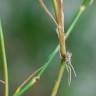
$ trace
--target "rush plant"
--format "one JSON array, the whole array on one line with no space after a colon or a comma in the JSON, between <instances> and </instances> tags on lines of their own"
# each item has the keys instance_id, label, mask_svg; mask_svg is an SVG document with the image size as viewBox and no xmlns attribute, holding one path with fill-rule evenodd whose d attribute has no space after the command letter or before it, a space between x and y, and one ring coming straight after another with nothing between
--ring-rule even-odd
<instances>
[{"instance_id":1,"label":"rush plant","mask_svg":"<svg viewBox=\"0 0 96 96\"><path fill-rule=\"evenodd\" d=\"M56 26L56 32L58 36L58 39L59 43L53 51L48 57L48 59L45 63L44 65L43 65L28 77L17 89L14 94L14 96L20 96L37 82L46 70L48 67L50 63L53 59L57 52L60 50L60 57L61 61L59 65L60 65L58 70L57 72L57 76L55 80L54 87L53 85L51 96L56 96L60 86L60 83L62 79L63 73L64 75L64 70L66 69L68 73L68 82L70 86L71 80L71 69L76 77L76 73L72 64L71 63L71 58L72 54L71 53L67 51L66 46L66 41L71 33L73 29L78 21L80 17L87 7L92 4L94 0L83 0L83 1L79 8L78 9L78 10L72 23L69 27L67 31L68 32L65 32L64 27L64 0L52 0L52 2L54 10L54 15L50 12L46 5L45 6L44 0L39 0L40 3L45 11L48 15L53 21ZM0 39L2 52L4 71L4 82L2 81L4 83L5 89L4 94L5 92L4 96L8 96L9 91L8 84L9 86L8 81L8 69L6 54L5 49L4 38L1 25L1 21L0 23Z\"/></svg>"}]
</instances>

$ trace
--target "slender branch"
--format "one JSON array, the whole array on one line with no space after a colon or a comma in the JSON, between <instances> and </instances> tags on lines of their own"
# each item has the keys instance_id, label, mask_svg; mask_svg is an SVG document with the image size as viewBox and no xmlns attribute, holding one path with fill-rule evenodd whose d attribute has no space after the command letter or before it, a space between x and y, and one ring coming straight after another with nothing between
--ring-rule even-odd
<instances>
[{"instance_id":1,"label":"slender branch","mask_svg":"<svg viewBox=\"0 0 96 96\"><path fill-rule=\"evenodd\" d=\"M0 23L0 40L2 53L3 61L4 75L5 83L5 87L4 96L8 96L9 92L8 87L8 72L7 61L5 49L4 38L1 24L1 20Z\"/></svg>"}]
</instances>

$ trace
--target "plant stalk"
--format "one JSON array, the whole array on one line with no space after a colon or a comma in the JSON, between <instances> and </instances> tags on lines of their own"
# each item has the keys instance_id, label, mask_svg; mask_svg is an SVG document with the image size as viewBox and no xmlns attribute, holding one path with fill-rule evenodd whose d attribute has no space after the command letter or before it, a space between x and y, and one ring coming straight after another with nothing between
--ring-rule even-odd
<instances>
[{"instance_id":1,"label":"plant stalk","mask_svg":"<svg viewBox=\"0 0 96 96\"><path fill-rule=\"evenodd\" d=\"M66 52L66 48L65 44L66 46L65 42L65 38L64 25L64 9L63 5L64 7L63 0L53 0L53 3L55 12L55 16L57 24L57 29L56 29L58 36L60 48L60 54L62 58L65 58Z\"/></svg>"},{"instance_id":2,"label":"plant stalk","mask_svg":"<svg viewBox=\"0 0 96 96\"><path fill-rule=\"evenodd\" d=\"M7 61L5 49L4 39L3 30L2 32L1 20L0 22L0 40L2 53L3 61L4 75L5 84L3 85L5 85L4 88L4 96L8 96L9 92L8 87L8 72Z\"/></svg>"},{"instance_id":3,"label":"plant stalk","mask_svg":"<svg viewBox=\"0 0 96 96\"><path fill-rule=\"evenodd\" d=\"M57 75L55 82L55 85L54 83L55 86L54 85L52 91L51 96L56 96L57 93L59 88L60 83L62 79L65 67L64 59L63 61L62 59L60 65Z\"/></svg>"},{"instance_id":4,"label":"plant stalk","mask_svg":"<svg viewBox=\"0 0 96 96\"><path fill-rule=\"evenodd\" d=\"M65 40L68 38L76 24L82 14L83 13L90 2L88 2L92 0L84 0L79 9L78 13L76 15L74 20L68 30L67 33L66 32L64 39L65 37ZM56 80L54 85L53 88L51 95L52 96L56 96L60 85L60 83L62 79L63 74L64 72L65 66L64 59L62 64L61 62L58 72L57 71L57 75ZM54 1L53 4L54 6L55 4L54 8L56 9L58 9L58 7L56 3L56 0L53 0ZM58 48L59 51L59 44L56 49ZM59 13L58 10L57 11L57 13ZM58 1L60 0L57 0ZM86 4L86 2L87 2L87 3ZM60 6L59 5L59 7L60 7ZM65 48L66 48L66 47L65 46ZM62 63L62 60L61 61Z\"/></svg>"},{"instance_id":5,"label":"plant stalk","mask_svg":"<svg viewBox=\"0 0 96 96\"><path fill-rule=\"evenodd\" d=\"M72 31L76 25L78 21L80 18L80 17L87 7L88 6L90 2L88 2L93 0L83 0L83 3L81 4L79 9L78 12L77 12L75 17L73 21L69 27L65 35L65 40L67 40L67 39L72 32ZM55 56L57 52L58 52L60 47L59 44L57 46L49 56L47 61L46 61L42 67L39 75L37 76L41 77L41 76L45 71L52 60ZM13 96L21 96L24 92L29 89L32 85L30 83L30 86L29 85L30 82L32 82L31 79L28 83L28 85L23 86L24 87L20 89L19 92L18 92ZM55 93L55 96L56 96L56 94L58 90L60 83L57 83L55 88L55 84L53 88L55 90L51 91L54 92L52 94L54 95ZM64 63L63 62L62 67L60 63L61 68L60 66L59 69L58 73L63 74L64 72L65 71L61 71L59 70L64 70L65 66L64 68ZM57 75L57 79L55 80L58 80L58 78L63 78L62 77L62 75L60 75L60 77ZM61 79L59 79L59 82L61 82ZM21 93L23 93L19 95L15 95L18 94ZM27 88L25 91L25 88L26 86ZM19 88L20 87L16 88L19 89ZM43 0L39 0L41 1ZM93 3L90 4L91 5ZM57 23L56 25L58 25ZM58 88L57 86L58 84ZM27 86L29 86L28 88Z\"/></svg>"}]
</instances>

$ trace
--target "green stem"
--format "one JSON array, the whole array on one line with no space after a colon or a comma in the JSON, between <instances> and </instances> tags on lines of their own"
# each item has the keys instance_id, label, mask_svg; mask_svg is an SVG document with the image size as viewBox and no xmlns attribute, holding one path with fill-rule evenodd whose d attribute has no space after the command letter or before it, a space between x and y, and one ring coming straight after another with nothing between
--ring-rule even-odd
<instances>
[{"instance_id":1,"label":"green stem","mask_svg":"<svg viewBox=\"0 0 96 96\"><path fill-rule=\"evenodd\" d=\"M8 88L8 71L7 62L5 49L4 38L1 24L1 20L0 22L0 37L1 47L3 60L3 64L4 72L5 86L4 96L8 96L8 91L9 93Z\"/></svg>"},{"instance_id":2,"label":"green stem","mask_svg":"<svg viewBox=\"0 0 96 96\"><path fill-rule=\"evenodd\" d=\"M69 38L68 37L71 33L74 27L82 14L82 11L78 11L78 12L72 24L66 33L66 34L65 38Z\"/></svg>"},{"instance_id":3,"label":"green stem","mask_svg":"<svg viewBox=\"0 0 96 96\"><path fill-rule=\"evenodd\" d=\"M80 17L85 10L88 5L90 2L88 2L92 0L83 0L83 2L80 7L77 13L76 14L75 18L67 31L65 35L65 40L68 38L71 33L73 29L76 25L76 24L78 21ZM49 56L48 60L47 61L40 69L41 70L37 70L40 72L37 76L37 77L41 77L41 76L45 71L52 60L55 56L59 50L59 43L56 48L54 50ZM14 94L16 95L13 96L20 96L32 86L32 83L33 79L29 81L29 83L28 81L26 85L19 89L19 88L20 87L16 88L20 90ZM58 73L63 74L63 71L61 70L64 70L64 63L59 65L61 66ZM54 85L54 92L52 93L57 93L58 90L56 89L58 89L60 84L58 83L56 84L56 88ZM56 80L60 80L57 82L62 82L61 81L60 77L61 79L62 77L62 76L61 74L59 78L59 75L58 75ZM57 86L58 84L58 88Z\"/></svg>"},{"instance_id":4,"label":"green stem","mask_svg":"<svg viewBox=\"0 0 96 96\"><path fill-rule=\"evenodd\" d=\"M42 67L38 69L37 68L36 73L34 78L31 78L30 77L33 77L32 74L33 76L33 73L29 76L30 79L32 79L28 82L26 82L24 85L26 86L23 87L19 86L16 91L15 90L14 96L20 96L32 86L33 85L32 81L33 83L33 79L36 77L37 78L38 77L39 79L44 72L54 57L58 51L58 48L54 50L49 57L47 62L42 66L40 66ZM28 81L28 77L27 79L27 80ZM24 83L26 80L23 82ZM58 45L58 47L59 47L59 46ZM37 73L38 73L38 74L37 75ZM22 84L21 83L21 85L22 85Z\"/></svg>"},{"instance_id":5,"label":"green stem","mask_svg":"<svg viewBox=\"0 0 96 96\"><path fill-rule=\"evenodd\" d=\"M52 96L56 96L57 93L59 88L60 82L61 82L64 71L65 67L65 64L63 60L61 60L60 67L58 71L56 80L54 84L53 89L51 95Z\"/></svg>"},{"instance_id":6,"label":"green stem","mask_svg":"<svg viewBox=\"0 0 96 96\"><path fill-rule=\"evenodd\" d=\"M76 24L82 14L86 8L87 6L90 2L89 1L91 0L84 0L81 6L80 7L80 8L77 14L76 15L74 20L68 30L65 36L65 40L68 38ZM60 85L60 83L62 79L63 73L64 73L65 65L64 61L61 61L61 63L58 71L57 74L56 80L54 85L53 88L51 95L52 96L56 96ZM56 50L58 48L58 51L59 49L59 47L58 46L60 45L58 45L57 47Z\"/></svg>"},{"instance_id":7,"label":"green stem","mask_svg":"<svg viewBox=\"0 0 96 96\"><path fill-rule=\"evenodd\" d=\"M59 50L59 43L56 48L54 50L50 55L47 61L42 67L42 69L39 75L39 77L42 75L52 60L55 56ZM76 15L76 16L68 30L66 34L65 35L65 41L71 33L76 24L79 19L81 15L81 14L80 10ZM18 96L22 95L27 89L28 91L29 85L31 86L29 87L33 86L29 84L26 86L25 84L25 88L20 89L20 91L14 94L16 95L13 96ZM18 86L17 90L19 88ZM60 68L61 68L61 67L60 66ZM29 81L29 83L30 83L30 82ZM26 90L25 89L26 87ZM19 94L20 95L18 95L18 94Z\"/></svg>"}]
</instances>

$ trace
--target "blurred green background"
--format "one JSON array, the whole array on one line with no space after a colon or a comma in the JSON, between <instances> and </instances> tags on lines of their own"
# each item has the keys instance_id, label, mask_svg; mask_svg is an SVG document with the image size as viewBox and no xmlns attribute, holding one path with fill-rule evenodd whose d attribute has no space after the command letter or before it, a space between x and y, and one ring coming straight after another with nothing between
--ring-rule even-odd
<instances>
[{"instance_id":1,"label":"blurred green background","mask_svg":"<svg viewBox=\"0 0 96 96\"><path fill-rule=\"evenodd\" d=\"M0 0L0 14L2 22L3 29L5 37L6 50L8 62L9 75L9 79L10 95L11 96L19 85L22 82L34 71L45 63L48 57L48 56L54 49L58 43L58 40L57 35L55 31L55 25L47 15L39 3L38 0ZM87 9L78 22L72 33L66 42L67 48L73 55L72 58L72 63L74 66L77 74L77 78L72 77L72 82L70 87L68 86L67 77L67 72L64 73L64 77L61 84L60 89L57 96L96 96L96 0L93 1L95 1L93 5L87 8ZM51 63L50 65L41 78L41 80L23 95L21 96L50 96L50 95L54 80L56 76L56 72L58 68L60 60L59 56L59 52L57 55ZM65 31L67 30L73 19L80 5L83 0L64 0L65 22ZM0 79L3 79L3 70L1 54L1 49L0 51ZM52 3L51 5L51 0L45 0L45 1L52 13L53 12ZM4 85L0 84L0 96L3 96L3 93Z\"/></svg>"}]
</instances>

